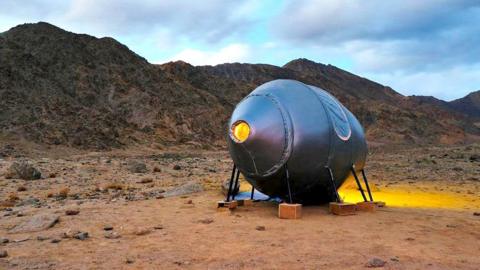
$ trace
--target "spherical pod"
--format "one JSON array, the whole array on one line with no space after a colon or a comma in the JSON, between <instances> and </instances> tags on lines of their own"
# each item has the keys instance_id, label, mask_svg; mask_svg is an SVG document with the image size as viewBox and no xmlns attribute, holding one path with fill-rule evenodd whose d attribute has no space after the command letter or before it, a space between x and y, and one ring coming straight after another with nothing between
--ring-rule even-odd
<instances>
[{"instance_id":1,"label":"spherical pod","mask_svg":"<svg viewBox=\"0 0 480 270\"><path fill-rule=\"evenodd\" d=\"M241 101L234 110L228 124L228 134L227 139L230 154L235 164L246 180L258 190L267 195L289 200L288 186L290 186L293 201L306 204L312 204L330 201L334 193L331 175L337 188L351 175L351 168L358 172L364 167L367 153L367 147L363 128L353 114L335 98L323 89L292 80L274 80L258 87Z\"/></svg>"}]
</instances>

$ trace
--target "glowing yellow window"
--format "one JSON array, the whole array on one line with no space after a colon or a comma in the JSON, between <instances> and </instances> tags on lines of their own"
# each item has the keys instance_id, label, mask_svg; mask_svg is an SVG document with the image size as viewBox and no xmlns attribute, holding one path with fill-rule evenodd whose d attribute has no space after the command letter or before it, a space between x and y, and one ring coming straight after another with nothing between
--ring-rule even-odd
<instances>
[{"instance_id":1,"label":"glowing yellow window","mask_svg":"<svg viewBox=\"0 0 480 270\"><path fill-rule=\"evenodd\" d=\"M232 135L234 140L237 142L241 143L245 141L249 136L250 132L250 128L248 124L246 122L242 121L238 121L232 125L231 132Z\"/></svg>"}]
</instances>

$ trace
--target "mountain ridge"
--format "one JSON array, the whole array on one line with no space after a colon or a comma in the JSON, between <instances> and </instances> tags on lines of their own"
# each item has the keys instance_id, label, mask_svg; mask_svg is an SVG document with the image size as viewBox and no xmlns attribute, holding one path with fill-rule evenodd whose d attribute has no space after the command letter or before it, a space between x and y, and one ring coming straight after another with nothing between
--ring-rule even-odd
<instances>
[{"instance_id":1,"label":"mountain ridge","mask_svg":"<svg viewBox=\"0 0 480 270\"><path fill-rule=\"evenodd\" d=\"M141 144L156 145L160 147L167 145L188 144L205 147L224 146L225 125L235 104L260 84L276 79L293 79L318 86L332 93L356 115L365 127L369 142L388 143L457 143L469 141L480 133L463 115L433 104L402 95L390 88L330 65L321 64L305 59L295 59L281 67L265 64L230 63L213 66L195 66L179 61L156 65L149 62L112 38L107 37L101 38L68 32L47 23L19 25L0 35L0 75L0 131L4 134L12 134L40 144L69 146L81 148L106 149Z\"/></svg>"}]
</instances>

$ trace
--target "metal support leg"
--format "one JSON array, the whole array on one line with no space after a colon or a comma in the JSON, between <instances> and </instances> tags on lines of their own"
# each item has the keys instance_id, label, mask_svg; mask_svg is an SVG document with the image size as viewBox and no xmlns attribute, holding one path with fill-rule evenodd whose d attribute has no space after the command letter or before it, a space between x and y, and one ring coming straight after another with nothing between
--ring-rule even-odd
<instances>
[{"instance_id":1,"label":"metal support leg","mask_svg":"<svg viewBox=\"0 0 480 270\"><path fill-rule=\"evenodd\" d=\"M226 202L228 202L230 201L230 197L232 194L232 188L234 180L235 174L237 170L236 166L234 163L233 167L230 180L229 185L228 192L227 190Z\"/></svg>"},{"instance_id":2,"label":"metal support leg","mask_svg":"<svg viewBox=\"0 0 480 270\"><path fill-rule=\"evenodd\" d=\"M289 173L287 168L285 164L286 181L288 191L289 199L289 203L292 204L293 202L292 194L290 184Z\"/></svg>"},{"instance_id":3,"label":"metal support leg","mask_svg":"<svg viewBox=\"0 0 480 270\"><path fill-rule=\"evenodd\" d=\"M352 165L351 170L351 171L354 177L358 187L365 202L367 201L367 199L364 192L359 180L355 171Z\"/></svg>"},{"instance_id":4,"label":"metal support leg","mask_svg":"<svg viewBox=\"0 0 480 270\"><path fill-rule=\"evenodd\" d=\"M337 189L334 178L333 173L329 167L326 167L327 171L328 170L330 177L331 183L333 190L334 195L336 202L339 202L340 204L341 200L340 197L337 191Z\"/></svg>"},{"instance_id":5,"label":"metal support leg","mask_svg":"<svg viewBox=\"0 0 480 270\"><path fill-rule=\"evenodd\" d=\"M232 200L235 200L235 196L236 196L238 192L237 187L239 187L239 176L240 172L237 168L237 172L236 174L234 186L232 190Z\"/></svg>"},{"instance_id":6,"label":"metal support leg","mask_svg":"<svg viewBox=\"0 0 480 270\"><path fill-rule=\"evenodd\" d=\"M250 198L252 201L254 197L254 193L255 189L253 185L252 186Z\"/></svg>"},{"instance_id":7,"label":"metal support leg","mask_svg":"<svg viewBox=\"0 0 480 270\"><path fill-rule=\"evenodd\" d=\"M361 170L363 178L363 179L365 183L369 197L370 201L373 201L373 199L369 185L366 175L364 171L364 169Z\"/></svg>"}]
</instances>

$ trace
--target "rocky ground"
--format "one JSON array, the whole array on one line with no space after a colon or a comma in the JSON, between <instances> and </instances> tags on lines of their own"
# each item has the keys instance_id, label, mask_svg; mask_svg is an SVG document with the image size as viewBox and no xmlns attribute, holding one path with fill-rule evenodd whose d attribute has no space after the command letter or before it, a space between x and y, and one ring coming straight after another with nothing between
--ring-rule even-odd
<instances>
[{"instance_id":1,"label":"rocky ground","mask_svg":"<svg viewBox=\"0 0 480 270\"><path fill-rule=\"evenodd\" d=\"M260 269L362 269L366 267L382 267L386 269L478 269L480 248L480 144L467 146L381 149L372 148L368 164L368 173L375 188L374 196L391 191L390 195L400 190L405 193L401 203L392 199L390 206L373 213L360 213L354 216L342 217L329 215L326 206L305 207L302 220L279 220L276 216L277 209L275 203L263 202L233 211L216 211L215 202L222 199L221 184L229 176L232 165L227 152L181 149L158 150L136 149L106 152L88 152L57 150L25 152L3 148L3 157L0 162L0 269ZM419 193L453 199L422 205Z\"/></svg>"}]
</instances>

